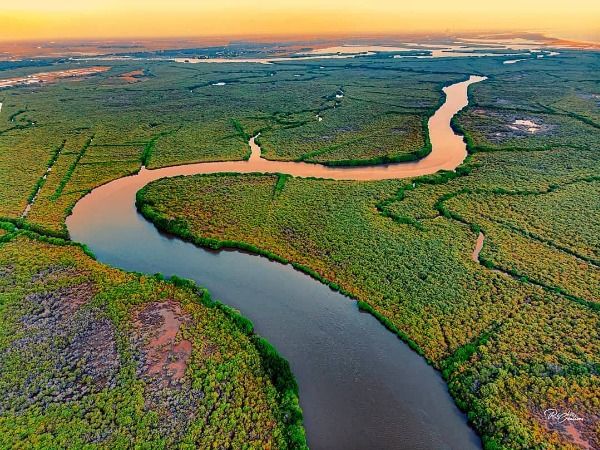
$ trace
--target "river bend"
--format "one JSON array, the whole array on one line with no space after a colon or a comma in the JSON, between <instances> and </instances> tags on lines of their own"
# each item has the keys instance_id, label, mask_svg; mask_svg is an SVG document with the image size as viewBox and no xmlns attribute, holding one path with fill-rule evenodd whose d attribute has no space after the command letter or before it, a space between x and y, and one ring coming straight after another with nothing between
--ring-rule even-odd
<instances>
[{"instance_id":1,"label":"river bend","mask_svg":"<svg viewBox=\"0 0 600 450\"><path fill-rule=\"evenodd\" d=\"M468 103L468 85L481 81L486 77L472 76L468 80L445 87L446 101L429 120L432 153L419 161L368 167L340 168L297 162L268 161L260 157L260 148L251 139L252 155L248 161L201 163L150 170L144 168L136 175L125 177L96 188L77 203L66 222L72 240L87 244L100 261L126 270L179 276L189 278L208 288L216 298L240 311L254 322L256 331L270 341L289 362L298 381L309 446L314 449L451 449L464 450L481 448L480 441L452 400L440 375L406 345L368 314L359 312L356 303L287 265L239 251L210 251L161 233L138 213L135 206L135 193L150 181L165 177L222 172L270 172L287 173L295 176L358 180L375 180L412 177L457 168L467 155L462 137L455 134L450 127L450 119Z\"/></svg>"}]
</instances>

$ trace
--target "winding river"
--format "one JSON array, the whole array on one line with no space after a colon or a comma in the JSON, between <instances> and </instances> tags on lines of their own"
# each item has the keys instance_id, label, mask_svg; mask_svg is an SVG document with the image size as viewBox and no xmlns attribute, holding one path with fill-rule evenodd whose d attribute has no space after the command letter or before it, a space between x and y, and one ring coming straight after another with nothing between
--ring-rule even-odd
<instances>
[{"instance_id":1,"label":"winding river","mask_svg":"<svg viewBox=\"0 0 600 450\"><path fill-rule=\"evenodd\" d=\"M127 270L187 277L210 289L214 297L239 310L254 322L256 331L270 341L289 362L298 381L309 446L314 449L452 449L464 450L481 448L480 441L452 400L440 375L406 345L376 321L371 315L359 312L356 303L292 268L262 257L237 251L210 251L161 233L138 213L135 207L135 193L149 182L164 177L222 172L278 172L304 177L362 180L375 180L410 177L455 169L466 157L465 143L450 129L450 118L468 103L468 85L481 81L486 77L471 76L469 80L445 87L446 101L428 121L433 152L419 161L370 167L336 168L306 163L270 161L260 158L260 148L251 140L252 155L248 161L201 163L150 170L143 168L138 174L119 179L97 188L78 202L66 222L71 238L88 245L100 261Z\"/></svg>"}]
</instances>

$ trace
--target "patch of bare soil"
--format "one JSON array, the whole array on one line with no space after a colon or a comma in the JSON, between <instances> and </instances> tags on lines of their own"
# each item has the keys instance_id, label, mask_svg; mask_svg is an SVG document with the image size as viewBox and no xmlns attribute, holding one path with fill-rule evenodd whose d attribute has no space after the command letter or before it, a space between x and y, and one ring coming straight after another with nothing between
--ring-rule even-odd
<instances>
[{"instance_id":1,"label":"patch of bare soil","mask_svg":"<svg viewBox=\"0 0 600 450\"><path fill-rule=\"evenodd\" d=\"M173 437L181 435L195 416L195 412L204 395L202 391L192 388L190 378L185 376L188 363L192 350L192 342L181 338L181 327L190 323L191 317L182 311L179 303L172 301L148 303L141 309L134 312L133 317L134 331L132 337L132 342L138 361L138 375L146 381L146 408L158 412L160 419L159 424L160 432Z\"/></svg>"},{"instance_id":2,"label":"patch of bare soil","mask_svg":"<svg viewBox=\"0 0 600 450\"><path fill-rule=\"evenodd\" d=\"M141 69L137 69L139 70L135 70L128 72L124 73L120 75L119 76L120 79L127 82L128 83L136 83L142 81L146 79L144 71Z\"/></svg>"},{"instance_id":3,"label":"patch of bare soil","mask_svg":"<svg viewBox=\"0 0 600 450\"><path fill-rule=\"evenodd\" d=\"M478 129L483 132L488 140L493 143L500 144L508 140L516 138L534 135L546 135L551 134L555 131L556 125L546 123L542 117L536 115L502 111L487 110L479 108L472 112L478 116Z\"/></svg>"},{"instance_id":4,"label":"patch of bare soil","mask_svg":"<svg viewBox=\"0 0 600 450\"><path fill-rule=\"evenodd\" d=\"M85 283L80 285L63 288L53 291L30 294L25 299L25 303L30 312L24 315L21 320L25 327L36 329L42 332L49 329L53 329L61 335L67 332L66 328L59 329L59 325L67 325L74 314L83 304L90 300L93 295L93 286L89 283Z\"/></svg>"},{"instance_id":5,"label":"patch of bare soil","mask_svg":"<svg viewBox=\"0 0 600 450\"><path fill-rule=\"evenodd\" d=\"M182 325L189 323L190 319L189 315L182 314L180 305L176 302L168 301L160 303L150 303L134 314L134 323L137 329L137 333L143 342L141 346L142 354L142 374L149 377L158 378L163 385L175 385L184 377L188 360L191 355L192 346L190 341L177 339Z\"/></svg>"},{"instance_id":6,"label":"patch of bare soil","mask_svg":"<svg viewBox=\"0 0 600 450\"><path fill-rule=\"evenodd\" d=\"M88 76L107 71L111 67L101 66L94 66L92 67L44 72L35 73L21 77L16 77L4 79L0 79L0 88L4 88L16 86L29 85L36 85L55 82L61 79Z\"/></svg>"},{"instance_id":7,"label":"patch of bare soil","mask_svg":"<svg viewBox=\"0 0 600 450\"><path fill-rule=\"evenodd\" d=\"M596 427L600 420L600 416L590 416L582 414L568 414L575 410L566 408L557 408L555 413L538 411L534 414L537 419L547 430L557 432L564 441L576 446L576 447L587 450L592 450L600 448Z\"/></svg>"},{"instance_id":8,"label":"patch of bare soil","mask_svg":"<svg viewBox=\"0 0 600 450\"><path fill-rule=\"evenodd\" d=\"M22 383L18 391L5 392L0 399L0 413L6 409L21 410L34 404L44 407L52 403L78 400L87 394L116 386L116 376L119 369L119 358L116 346L115 332L112 322L104 316L99 309L85 306L93 297L95 293L92 283L83 284L61 288L53 291L34 293L27 295L20 306L23 335L11 343L0 356L0 370L5 370L3 366L26 355L25 365L31 363L34 368Z\"/></svg>"},{"instance_id":9,"label":"patch of bare soil","mask_svg":"<svg viewBox=\"0 0 600 450\"><path fill-rule=\"evenodd\" d=\"M485 238L484 234L480 232L478 235L474 249L471 256L472 261L477 262L479 262L479 255L483 247L484 242Z\"/></svg>"}]
</instances>

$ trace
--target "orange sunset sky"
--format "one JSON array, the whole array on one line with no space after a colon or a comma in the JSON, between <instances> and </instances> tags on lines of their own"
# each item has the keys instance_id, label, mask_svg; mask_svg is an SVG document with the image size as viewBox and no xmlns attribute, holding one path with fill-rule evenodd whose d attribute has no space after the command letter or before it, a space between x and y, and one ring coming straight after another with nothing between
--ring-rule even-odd
<instances>
[{"instance_id":1,"label":"orange sunset sky","mask_svg":"<svg viewBox=\"0 0 600 450\"><path fill-rule=\"evenodd\" d=\"M493 1L435 0L406 2L402 0L309 0L297 1L275 0L85 0L33 0L19 1L3 0L0 9L0 41L49 39L205 36L379 34L396 34L420 32L519 31L535 31L558 37L600 42L600 0L497 0Z\"/></svg>"}]
</instances>

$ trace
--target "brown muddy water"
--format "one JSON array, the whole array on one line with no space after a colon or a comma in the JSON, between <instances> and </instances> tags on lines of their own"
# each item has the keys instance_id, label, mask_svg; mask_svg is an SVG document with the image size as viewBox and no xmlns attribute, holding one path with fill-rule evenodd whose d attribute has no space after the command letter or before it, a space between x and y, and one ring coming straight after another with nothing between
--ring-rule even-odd
<instances>
[{"instance_id":1,"label":"brown muddy water","mask_svg":"<svg viewBox=\"0 0 600 450\"><path fill-rule=\"evenodd\" d=\"M471 258L474 262L479 262L479 255L483 247L485 238L484 234L481 232L479 232L475 247L472 253Z\"/></svg>"},{"instance_id":2,"label":"brown muddy water","mask_svg":"<svg viewBox=\"0 0 600 450\"><path fill-rule=\"evenodd\" d=\"M251 139L252 155L248 161L192 164L152 170L142 169L139 174L119 179L95 189L77 203L66 223L72 240L87 244L100 261L127 270L187 277L210 289L214 297L239 310L255 324L256 331L270 341L289 362L298 381L309 446L314 449L448 449L464 450L481 448L481 442L454 403L439 373L369 314L360 313L355 302L289 266L239 251L210 251L161 233L138 213L135 206L135 193L149 182L164 177L221 172L280 172L302 177L366 180L413 177L456 168L466 157L465 143L450 128L450 118L468 103L467 87L486 78L473 76L469 80L445 87L446 101L429 121L432 152L420 161L372 167L334 168L305 163L270 161L260 158L260 148Z\"/></svg>"}]
</instances>

